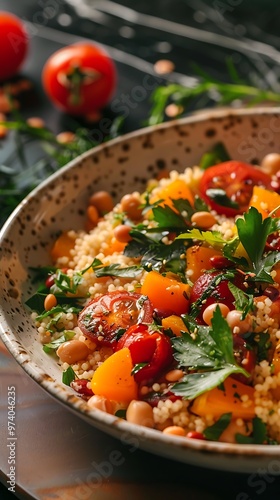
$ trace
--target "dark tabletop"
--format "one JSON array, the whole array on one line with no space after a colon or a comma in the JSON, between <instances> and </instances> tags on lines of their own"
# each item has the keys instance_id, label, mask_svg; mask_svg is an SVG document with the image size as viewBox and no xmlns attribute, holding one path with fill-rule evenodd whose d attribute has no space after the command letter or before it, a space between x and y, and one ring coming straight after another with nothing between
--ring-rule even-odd
<instances>
[{"instance_id":1,"label":"dark tabletop","mask_svg":"<svg viewBox=\"0 0 280 500\"><path fill-rule=\"evenodd\" d=\"M280 5L277 1L225 0L221 1L185 0L124 0L119 2L87 0L0 0L0 9L12 12L25 20L30 34L30 53L21 73L33 82L35 98L23 105L22 112L25 116L41 116L55 133L77 126L78 122L55 109L44 96L41 84L41 70L47 58L57 49L85 38L98 42L104 45L116 63L118 78L115 100L122 101L123 96L133 96L133 89L143 83L143 78L148 74L154 76L154 63L161 59L171 60L175 66L174 73L160 76L160 84L176 81L187 85L197 78L194 64L223 81L229 80L225 61L229 56L234 61L241 77L256 85L261 84L279 90L278 78L280 71L280 40L279 27ZM27 377L3 349L0 358L1 375L9 377L9 384L16 383L22 405L19 409L19 415L22 419L22 432L28 427L28 435L20 435L21 443L18 460L18 484L16 495L20 498L75 500L85 499L96 500L131 498L170 498L174 495L191 500L227 499L232 500L273 500L280 497L279 477L271 476L268 471L258 471L254 474L238 474L195 467L175 462L137 450L132 455L125 446L111 438L93 429L74 415L68 416L68 411L56 402ZM104 461L110 451L117 448L125 459L118 469L97 488L91 482L86 483L87 489L55 489L54 483L50 477L51 490L35 488L38 483L48 485L48 463L41 448L42 462L26 465L25 461L32 455L32 448L38 450L46 443L36 430L36 412L39 405L45 405L51 415L49 422L54 425L64 419L65 435L72 434L71 443L75 446L75 439L79 439L79 449L84 441L85 451L82 465L74 460L62 455L63 434L57 442L54 432L49 432L50 447L57 453L62 476L70 475L77 484L90 452L87 445L88 439L95 439L100 461ZM151 107L150 98L151 91L147 91L145 96L138 105L128 106L122 132L133 131L145 125ZM0 489L0 498L14 498L14 494L8 494L5 469L3 465ZM0 159L2 163L10 145L7 139L0 150ZM104 115L113 118L118 114L109 105L104 111ZM26 427L26 409L28 405L31 424ZM199 107L214 105L206 101L201 101ZM34 484L30 479L30 467L34 472ZM93 125L98 135L98 123ZM2 377L1 390L6 385ZM3 410L3 395L0 410ZM48 425L46 418L42 425ZM76 456L73 448L71 455Z\"/></svg>"}]
</instances>

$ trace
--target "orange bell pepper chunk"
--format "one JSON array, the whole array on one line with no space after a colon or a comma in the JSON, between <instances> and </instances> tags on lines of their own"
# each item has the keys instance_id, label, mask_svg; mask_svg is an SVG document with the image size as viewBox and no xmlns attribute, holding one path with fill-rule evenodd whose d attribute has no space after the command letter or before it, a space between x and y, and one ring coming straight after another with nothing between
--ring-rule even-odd
<instances>
[{"instance_id":1,"label":"orange bell pepper chunk","mask_svg":"<svg viewBox=\"0 0 280 500\"><path fill-rule=\"evenodd\" d=\"M154 307L155 308L164 309L178 315L188 312L189 305L190 285L180 282L173 278L168 276L169 275L164 276L155 271L150 271L145 277L141 289L141 293L148 296Z\"/></svg>"},{"instance_id":2,"label":"orange bell pepper chunk","mask_svg":"<svg viewBox=\"0 0 280 500\"><path fill-rule=\"evenodd\" d=\"M51 250L50 254L53 261L54 262L58 260L58 258L66 256L66 257L70 258L71 256L70 250L74 248L75 243L75 239L69 236L68 232L63 232L57 239L54 244Z\"/></svg>"},{"instance_id":3,"label":"orange bell pepper chunk","mask_svg":"<svg viewBox=\"0 0 280 500\"><path fill-rule=\"evenodd\" d=\"M106 397L109 400L127 404L133 399L137 399L138 391L138 386L131 372L133 368L132 358L128 348L123 348L113 354L108 358L96 370L91 381L91 387L94 394Z\"/></svg>"},{"instance_id":4,"label":"orange bell pepper chunk","mask_svg":"<svg viewBox=\"0 0 280 500\"><path fill-rule=\"evenodd\" d=\"M161 206L166 205L171 206L169 207L174 208L172 201L172 199L188 199L192 206L194 202L194 196L192 192L189 187L184 180L180 179L176 179L167 185L169 186L164 187L158 192L156 196L152 196L150 200L151 203L155 203L158 200L164 200L160 204Z\"/></svg>"},{"instance_id":5,"label":"orange bell pepper chunk","mask_svg":"<svg viewBox=\"0 0 280 500\"><path fill-rule=\"evenodd\" d=\"M187 270L193 272L189 276L193 283L203 274L205 270L209 270L213 268L211 261L210 263L210 258L216 256L222 256L222 252L220 252L211 247L207 247L195 245L188 248L186 252L186 260Z\"/></svg>"},{"instance_id":6,"label":"orange bell pepper chunk","mask_svg":"<svg viewBox=\"0 0 280 500\"><path fill-rule=\"evenodd\" d=\"M274 351L272 362L273 368L274 366L274 372L273 372L276 376L280 371L280 342L278 342Z\"/></svg>"},{"instance_id":7,"label":"orange bell pepper chunk","mask_svg":"<svg viewBox=\"0 0 280 500\"><path fill-rule=\"evenodd\" d=\"M181 317L180 317L176 315L172 315L162 319L162 327L165 329L171 329L174 335L176 336L180 336L182 335L182 331L186 332L188 331L186 326Z\"/></svg>"},{"instance_id":8,"label":"orange bell pepper chunk","mask_svg":"<svg viewBox=\"0 0 280 500\"><path fill-rule=\"evenodd\" d=\"M202 417L210 414L214 417L219 417L225 413L231 412L233 417L238 418L251 419L255 417L254 398L254 387L243 384L229 376L223 383L224 389L215 388L197 397L194 401L192 407L192 412ZM248 401L242 403L241 396L246 395L248 396Z\"/></svg>"},{"instance_id":9,"label":"orange bell pepper chunk","mask_svg":"<svg viewBox=\"0 0 280 500\"><path fill-rule=\"evenodd\" d=\"M115 237L113 237L108 247L103 253L107 256L107 255L111 255L116 252L122 253L126 245L126 243L119 242Z\"/></svg>"},{"instance_id":10,"label":"orange bell pepper chunk","mask_svg":"<svg viewBox=\"0 0 280 500\"><path fill-rule=\"evenodd\" d=\"M252 197L249 205L255 207L262 215L264 219L269 216L271 212L277 209L272 215L274 217L280 217L280 208L276 209L280 206L280 195L274 191L270 191L266 189L259 186L254 186L253 191Z\"/></svg>"}]
</instances>

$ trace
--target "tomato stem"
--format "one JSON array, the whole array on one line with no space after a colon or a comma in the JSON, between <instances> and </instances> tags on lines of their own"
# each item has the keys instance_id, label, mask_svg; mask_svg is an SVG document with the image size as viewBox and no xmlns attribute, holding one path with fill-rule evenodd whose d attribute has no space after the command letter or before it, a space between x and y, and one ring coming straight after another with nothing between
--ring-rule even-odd
<instances>
[{"instance_id":1,"label":"tomato stem","mask_svg":"<svg viewBox=\"0 0 280 500\"><path fill-rule=\"evenodd\" d=\"M66 73L65 71L58 73L57 77L60 84L69 89L69 95L68 104L74 106L78 106L83 102L82 91L82 87L88 85L92 83L100 78L100 73L92 68L81 68L76 62Z\"/></svg>"}]
</instances>

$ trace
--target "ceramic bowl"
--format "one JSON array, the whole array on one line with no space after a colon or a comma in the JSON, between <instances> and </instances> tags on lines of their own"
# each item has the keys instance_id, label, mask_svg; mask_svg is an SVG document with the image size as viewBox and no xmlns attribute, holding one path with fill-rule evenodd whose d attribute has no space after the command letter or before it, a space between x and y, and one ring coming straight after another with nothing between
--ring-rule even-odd
<instances>
[{"instance_id":1,"label":"ceramic bowl","mask_svg":"<svg viewBox=\"0 0 280 500\"><path fill-rule=\"evenodd\" d=\"M75 395L72 389L61 383L61 371L56 361L45 354L37 339L37 333L24 302L34 292L29 267L50 264L49 251L57 235L61 230L78 229L83 226L88 197L96 190L109 190L117 202L125 193L144 189L147 179L156 176L164 169L180 171L197 163L202 154L219 141L223 142L232 158L257 164L267 152L280 152L280 108L208 112L135 132L99 146L76 159L40 185L16 209L3 228L1 234L0 318L2 339L19 364L42 387L63 404L96 427L116 437L125 443L183 462L206 467L243 472L254 471L264 468L269 473L279 462L280 446L254 445L234 445L167 436L158 431L130 424L123 420L97 410L90 410L85 402Z\"/></svg>"}]
</instances>

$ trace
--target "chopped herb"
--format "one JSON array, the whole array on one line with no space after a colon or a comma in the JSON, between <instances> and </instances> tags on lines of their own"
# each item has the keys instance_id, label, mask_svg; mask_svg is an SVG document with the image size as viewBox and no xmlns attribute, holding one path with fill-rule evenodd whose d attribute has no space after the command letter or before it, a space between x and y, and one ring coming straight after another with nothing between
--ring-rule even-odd
<instances>
[{"instance_id":1,"label":"chopped herb","mask_svg":"<svg viewBox=\"0 0 280 500\"><path fill-rule=\"evenodd\" d=\"M99 278L105 276L112 276L126 278L135 278L138 276L143 272L143 268L137 265L125 267L125 268L122 267L118 264L111 264L111 265L100 267L102 268L96 269L94 270L96 277Z\"/></svg>"},{"instance_id":2,"label":"chopped herb","mask_svg":"<svg viewBox=\"0 0 280 500\"><path fill-rule=\"evenodd\" d=\"M244 219L240 218L237 219L236 224L240 241L244 247L249 257L252 264L252 269L255 274L254 281L260 282L264 282L273 284L274 282L270 274L272 268L280 259L280 252L273 251L264 256L264 252L267 239L271 229L271 218L268 217L263 220L261 215L255 207L250 207L248 212L244 214ZM256 246L256 236L258 239L258 243Z\"/></svg>"},{"instance_id":3,"label":"chopped herb","mask_svg":"<svg viewBox=\"0 0 280 500\"><path fill-rule=\"evenodd\" d=\"M201 306L203 305L205 300L209 297L214 294L215 295L216 288L218 284L222 281L234 279L235 274L231 271L226 271L228 272L220 273L214 276L210 283L209 283L207 288L196 301L192 303L189 315L193 318L194 318L199 314Z\"/></svg>"},{"instance_id":4,"label":"chopped herb","mask_svg":"<svg viewBox=\"0 0 280 500\"><path fill-rule=\"evenodd\" d=\"M174 394L182 396L188 399L194 399L199 395L219 385L230 375L234 373L241 373L247 377L250 375L243 368L236 364L233 351L233 342L231 330L227 322L223 317L218 306L213 314L212 327L198 326L192 321L186 321L188 329L191 334L187 333L180 337L173 339L172 342L175 352L174 356L181 367L186 367L192 370L201 370L196 373L189 373L183 377L182 381L173 386L172 391Z\"/></svg>"},{"instance_id":5,"label":"chopped herb","mask_svg":"<svg viewBox=\"0 0 280 500\"><path fill-rule=\"evenodd\" d=\"M46 280L48 276L55 274L56 270L56 268L52 266L41 266L34 268L35 267L30 267L30 269L33 273L32 283L34 283Z\"/></svg>"},{"instance_id":6,"label":"chopped herb","mask_svg":"<svg viewBox=\"0 0 280 500\"><path fill-rule=\"evenodd\" d=\"M46 296L50 293L48 288L45 292L38 291L32 296L26 300L25 304L31 309L39 314L44 313L45 309L44 308L44 303ZM80 301L84 299L83 298L66 296L62 294L56 293L55 295L59 305L64 308L64 312L68 312L67 307L68 304L68 309L73 307L77 309L77 310L81 310L83 306Z\"/></svg>"},{"instance_id":7,"label":"chopped herb","mask_svg":"<svg viewBox=\"0 0 280 500\"><path fill-rule=\"evenodd\" d=\"M220 416L220 417L213 425L206 428L203 433L207 440L218 441L218 440L223 432L228 426L231 420L232 414L233 413L225 413Z\"/></svg>"},{"instance_id":8,"label":"chopped herb","mask_svg":"<svg viewBox=\"0 0 280 500\"><path fill-rule=\"evenodd\" d=\"M70 386L71 382L77 378L78 378L73 369L70 365L64 372L63 370L62 377L62 382L66 385Z\"/></svg>"},{"instance_id":9,"label":"chopped herb","mask_svg":"<svg viewBox=\"0 0 280 500\"><path fill-rule=\"evenodd\" d=\"M223 189L214 188L210 188L206 190L206 195L216 203L221 206L226 207L234 208L238 209L239 207L238 203L229 198L226 193Z\"/></svg>"},{"instance_id":10,"label":"chopped herb","mask_svg":"<svg viewBox=\"0 0 280 500\"><path fill-rule=\"evenodd\" d=\"M194 202L194 207L195 211L209 211L209 208L206 202L201 198L197 195L195 195Z\"/></svg>"},{"instance_id":11,"label":"chopped herb","mask_svg":"<svg viewBox=\"0 0 280 500\"><path fill-rule=\"evenodd\" d=\"M134 375L144 368L148 363L146 362L141 363L135 364L131 372L131 375Z\"/></svg>"},{"instance_id":12,"label":"chopped herb","mask_svg":"<svg viewBox=\"0 0 280 500\"><path fill-rule=\"evenodd\" d=\"M63 335L57 339L49 343L43 345L43 351L49 354L52 352L57 350L59 346L66 342L66 341L70 340L74 337L75 333L74 331L69 330L65 330Z\"/></svg>"},{"instance_id":13,"label":"chopped herb","mask_svg":"<svg viewBox=\"0 0 280 500\"><path fill-rule=\"evenodd\" d=\"M112 341L118 341L127 330L126 328L118 328L115 332L114 336L112 337Z\"/></svg>"},{"instance_id":14,"label":"chopped herb","mask_svg":"<svg viewBox=\"0 0 280 500\"><path fill-rule=\"evenodd\" d=\"M237 310L242 311L242 313L241 320L246 319L245 318L248 313L248 312L253 311L255 306L254 303L254 297L252 294L248 294L244 292L232 283L230 281L228 284L229 289L233 296L234 296L235 300L234 304Z\"/></svg>"},{"instance_id":15,"label":"chopped herb","mask_svg":"<svg viewBox=\"0 0 280 500\"><path fill-rule=\"evenodd\" d=\"M250 436L245 436L241 434L237 433L235 436L236 442L240 444L262 444L266 442L267 440L267 431L265 423L258 417L254 417L252 421L253 428Z\"/></svg>"},{"instance_id":16,"label":"chopped herb","mask_svg":"<svg viewBox=\"0 0 280 500\"><path fill-rule=\"evenodd\" d=\"M126 409L119 409L115 414L115 416L119 418L126 419Z\"/></svg>"},{"instance_id":17,"label":"chopped herb","mask_svg":"<svg viewBox=\"0 0 280 500\"><path fill-rule=\"evenodd\" d=\"M152 210L154 219L157 223L159 228L163 231L167 231L176 232L176 230L185 230L187 225L185 219L182 215L177 213L169 206L165 205L164 207L160 206L154 207ZM174 206L179 207L183 211L188 211L190 204L186 200L182 199L183 200L172 200Z\"/></svg>"},{"instance_id":18,"label":"chopped herb","mask_svg":"<svg viewBox=\"0 0 280 500\"><path fill-rule=\"evenodd\" d=\"M42 321L42 319L46 318L46 317L55 315L59 313L70 313L77 314L80 312L80 308L69 306L69 307L63 303L62 305L58 305L47 311L44 311L43 313L36 317L36 321Z\"/></svg>"},{"instance_id":19,"label":"chopped herb","mask_svg":"<svg viewBox=\"0 0 280 500\"><path fill-rule=\"evenodd\" d=\"M81 284L83 277L82 279L83 272L75 272L72 277L68 276L65 272L64 274L61 270L58 270L54 279L54 283L56 284L51 287L52 294L60 291L66 293L76 294L79 284Z\"/></svg>"},{"instance_id":20,"label":"chopped herb","mask_svg":"<svg viewBox=\"0 0 280 500\"><path fill-rule=\"evenodd\" d=\"M226 244L227 244L227 242L223 237L220 232L216 231L203 231L199 229L195 228L190 230L186 233L181 234L176 238L179 239L189 239L193 240L202 241L210 245L215 248L219 249Z\"/></svg>"},{"instance_id":21,"label":"chopped herb","mask_svg":"<svg viewBox=\"0 0 280 500\"><path fill-rule=\"evenodd\" d=\"M241 397L239 393L236 392L233 394L234 398L241 399Z\"/></svg>"},{"instance_id":22,"label":"chopped herb","mask_svg":"<svg viewBox=\"0 0 280 500\"><path fill-rule=\"evenodd\" d=\"M169 271L179 275L183 279L185 279L185 271L186 265L185 254L186 248L184 243L175 240L171 244L167 245L159 241L159 242L136 230L132 230L130 233L133 239L126 246L124 250L124 256L136 258L142 257L141 262L141 266L147 271L155 270L159 272L165 272Z\"/></svg>"},{"instance_id":23,"label":"chopped herb","mask_svg":"<svg viewBox=\"0 0 280 500\"><path fill-rule=\"evenodd\" d=\"M266 332L260 332L256 333L252 332L248 332L243 335L244 340L256 351L257 361L258 363L264 360L269 358L269 353L272 344L270 338L270 334Z\"/></svg>"},{"instance_id":24,"label":"chopped herb","mask_svg":"<svg viewBox=\"0 0 280 500\"><path fill-rule=\"evenodd\" d=\"M94 258L93 262L87 267L85 268L81 271L80 272L82 275L86 273L88 270L92 269L94 270L99 267L104 265L100 259Z\"/></svg>"},{"instance_id":25,"label":"chopped herb","mask_svg":"<svg viewBox=\"0 0 280 500\"><path fill-rule=\"evenodd\" d=\"M199 165L202 170L205 170L210 167L219 163L221 163L227 161L231 159L223 143L221 142L216 143L213 148L202 156Z\"/></svg>"}]
</instances>

